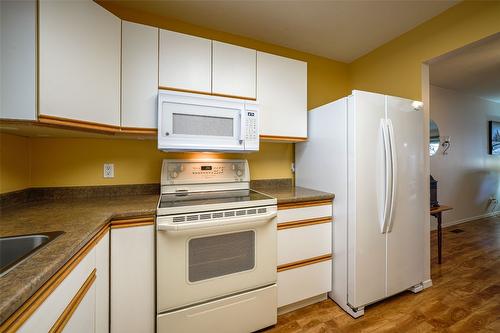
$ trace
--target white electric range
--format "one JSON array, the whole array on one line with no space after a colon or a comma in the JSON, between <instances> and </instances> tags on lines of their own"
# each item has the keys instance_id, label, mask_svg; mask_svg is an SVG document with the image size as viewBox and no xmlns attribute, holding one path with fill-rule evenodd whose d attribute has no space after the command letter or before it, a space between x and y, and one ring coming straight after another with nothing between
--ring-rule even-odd
<instances>
[{"instance_id":1,"label":"white electric range","mask_svg":"<svg viewBox=\"0 0 500 333\"><path fill-rule=\"evenodd\" d=\"M249 189L250 178L247 160L163 160L161 186L162 193L157 210L157 331L161 333L172 332L250 332L275 324L277 316L276 274L276 220L277 212L276 199Z\"/></svg>"}]
</instances>

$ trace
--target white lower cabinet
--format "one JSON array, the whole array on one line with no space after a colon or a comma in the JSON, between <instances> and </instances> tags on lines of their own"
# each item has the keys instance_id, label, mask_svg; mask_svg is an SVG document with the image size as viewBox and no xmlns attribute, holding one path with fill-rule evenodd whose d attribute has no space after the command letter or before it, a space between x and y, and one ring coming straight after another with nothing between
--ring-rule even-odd
<instances>
[{"instance_id":1,"label":"white lower cabinet","mask_svg":"<svg viewBox=\"0 0 500 333\"><path fill-rule=\"evenodd\" d=\"M17 332L33 333L38 332L57 332L86 333L93 332L102 333L109 332L109 231L105 233L95 244L93 239L88 252L75 255L67 266L63 267L53 278L52 285L57 285L36 309L20 327Z\"/></svg>"},{"instance_id":2,"label":"white lower cabinet","mask_svg":"<svg viewBox=\"0 0 500 333\"><path fill-rule=\"evenodd\" d=\"M332 282L332 222L332 207L331 203L319 204L315 202L291 208L287 207L279 208L278 213L277 259L278 263L278 307L287 307L285 312L290 310L289 305L296 308L310 304L300 302L312 299L317 301L315 297L325 294L331 290Z\"/></svg>"},{"instance_id":3,"label":"white lower cabinet","mask_svg":"<svg viewBox=\"0 0 500 333\"><path fill-rule=\"evenodd\" d=\"M95 296L89 297L89 292L94 295L95 291L95 257L95 248L91 250L51 293L28 319L23 324L18 331L31 333L36 332L47 332L56 327L64 330L64 325L61 327L63 320L69 316L69 321L66 321L66 325L71 322L74 327L80 318L90 319L92 329L84 332L93 332L95 311ZM79 294L84 298L78 303ZM72 319L76 312L77 316L76 319ZM71 316L70 310L74 311ZM72 331L77 333L77 330Z\"/></svg>"},{"instance_id":4,"label":"white lower cabinet","mask_svg":"<svg viewBox=\"0 0 500 333\"><path fill-rule=\"evenodd\" d=\"M156 315L155 310L155 245L154 236L155 232L154 225L144 225L146 226L112 227L111 234L111 332L120 333L133 333L138 332L145 333L154 332Z\"/></svg>"},{"instance_id":5,"label":"white lower cabinet","mask_svg":"<svg viewBox=\"0 0 500 333\"><path fill-rule=\"evenodd\" d=\"M280 272L278 272L278 307L280 307L298 302L331 291L331 276L332 264L331 260L295 268Z\"/></svg>"},{"instance_id":6,"label":"white lower cabinet","mask_svg":"<svg viewBox=\"0 0 500 333\"><path fill-rule=\"evenodd\" d=\"M96 245L95 249L96 255L96 280L95 284L96 294L96 302L95 333L109 333L109 267L110 253L109 249L110 239L109 230L99 241Z\"/></svg>"},{"instance_id":7,"label":"white lower cabinet","mask_svg":"<svg viewBox=\"0 0 500 333\"><path fill-rule=\"evenodd\" d=\"M306 260L329 254L332 252L332 223L322 223L306 226L279 230L278 235L278 245L277 256L278 266L299 261Z\"/></svg>"},{"instance_id":8,"label":"white lower cabinet","mask_svg":"<svg viewBox=\"0 0 500 333\"><path fill-rule=\"evenodd\" d=\"M278 209L278 224L289 222L299 221L317 218L332 217L332 204L324 204L326 205L321 205L298 208L282 209Z\"/></svg>"},{"instance_id":9,"label":"white lower cabinet","mask_svg":"<svg viewBox=\"0 0 500 333\"><path fill-rule=\"evenodd\" d=\"M96 298L96 285L94 282L86 292L75 311L72 314L62 331L66 333L87 333L96 331L95 323L96 315L97 315L96 310L95 302Z\"/></svg>"}]
</instances>

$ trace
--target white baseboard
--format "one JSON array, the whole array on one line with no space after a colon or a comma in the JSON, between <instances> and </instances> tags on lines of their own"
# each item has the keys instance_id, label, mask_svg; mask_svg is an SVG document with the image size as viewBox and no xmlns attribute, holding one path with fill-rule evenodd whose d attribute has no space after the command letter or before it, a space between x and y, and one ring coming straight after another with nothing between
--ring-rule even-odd
<instances>
[{"instance_id":1,"label":"white baseboard","mask_svg":"<svg viewBox=\"0 0 500 333\"><path fill-rule=\"evenodd\" d=\"M444 228L458 224L469 222L485 218L497 216L500 216L500 211L495 211L493 212L492 212L468 218L452 221L442 223L442 227ZM436 222L432 223L431 230L435 230L437 229Z\"/></svg>"}]
</instances>

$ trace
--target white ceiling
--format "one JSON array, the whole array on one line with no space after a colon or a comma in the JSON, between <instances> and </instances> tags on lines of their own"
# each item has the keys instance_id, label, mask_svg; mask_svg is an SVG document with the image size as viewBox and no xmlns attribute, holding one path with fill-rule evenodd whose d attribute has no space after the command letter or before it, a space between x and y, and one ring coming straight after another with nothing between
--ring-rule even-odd
<instances>
[{"instance_id":1,"label":"white ceiling","mask_svg":"<svg viewBox=\"0 0 500 333\"><path fill-rule=\"evenodd\" d=\"M458 2L457 0L425 1L406 0L388 1L369 0L361 1L311 0L289 1L285 0L257 1L226 0L222 1L180 1L120 0L120 5L126 7L217 30L235 34L345 62L350 62L435 16Z\"/></svg>"},{"instance_id":2,"label":"white ceiling","mask_svg":"<svg viewBox=\"0 0 500 333\"><path fill-rule=\"evenodd\" d=\"M441 57L430 64L430 83L437 86L458 91L495 102L500 103L500 33L488 38Z\"/></svg>"}]
</instances>

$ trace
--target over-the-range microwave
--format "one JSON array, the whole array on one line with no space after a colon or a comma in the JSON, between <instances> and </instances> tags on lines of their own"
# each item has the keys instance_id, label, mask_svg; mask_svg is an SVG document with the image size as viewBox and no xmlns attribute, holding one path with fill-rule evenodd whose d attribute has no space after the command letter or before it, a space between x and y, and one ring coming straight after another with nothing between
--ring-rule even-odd
<instances>
[{"instance_id":1,"label":"over-the-range microwave","mask_svg":"<svg viewBox=\"0 0 500 333\"><path fill-rule=\"evenodd\" d=\"M159 90L158 99L158 149L165 151L209 151L232 152L250 152L259 150L259 129L258 108L255 102L246 100L166 90Z\"/></svg>"}]
</instances>

